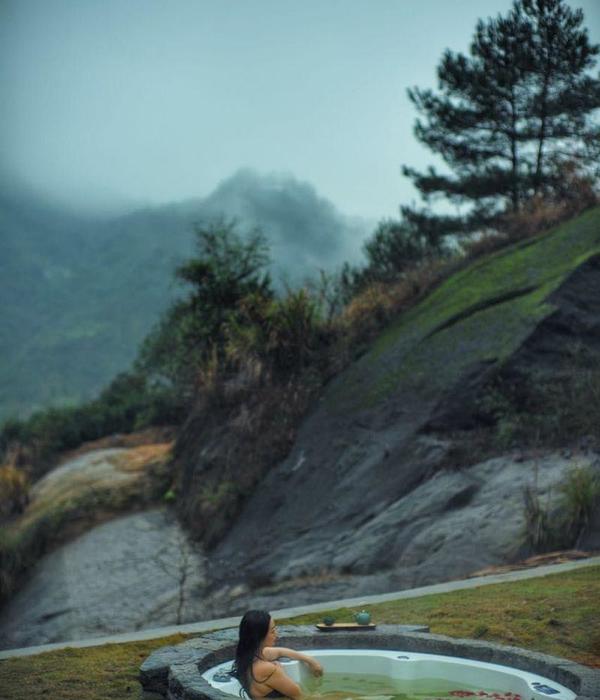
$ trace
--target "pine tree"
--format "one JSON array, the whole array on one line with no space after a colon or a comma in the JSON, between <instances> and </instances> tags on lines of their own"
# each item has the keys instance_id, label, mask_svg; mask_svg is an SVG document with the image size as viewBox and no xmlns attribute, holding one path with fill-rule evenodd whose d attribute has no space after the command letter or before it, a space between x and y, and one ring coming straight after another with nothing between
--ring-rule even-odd
<instances>
[{"instance_id":1,"label":"pine tree","mask_svg":"<svg viewBox=\"0 0 600 700\"><path fill-rule=\"evenodd\" d=\"M588 175L598 176L600 130L595 118L600 105L600 80L589 75L600 47L589 43L581 10L572 10L561 0L516 0L507 16L478 22L468 57L447 49L438 68L439 92L414 88L408 91L409 97L425 120L416 120L415 136L443 159L453 174L440 174L431 166L425 174L404 166L403 173L411 178L427 203L433 195L442 195L455 204L474 204L466 216L436 216L426 209L402 208L404 218L436 238L443 234L466 232L494 223L501 212L507 210L518 211L524 201L535 194L551 194L560 189L561 169L569 162Z\"/></svg>"}]
</instances>

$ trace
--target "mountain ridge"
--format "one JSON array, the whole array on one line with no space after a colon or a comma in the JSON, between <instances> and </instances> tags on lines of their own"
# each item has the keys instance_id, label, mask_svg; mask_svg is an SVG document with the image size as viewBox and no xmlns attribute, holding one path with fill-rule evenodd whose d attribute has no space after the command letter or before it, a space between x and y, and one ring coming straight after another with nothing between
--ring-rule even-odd
<instances>
[{"instance_id":1,"label":"mountain ridge","mask_svg":"<svg viewBox=\"0 0 600 700\"><path fill-rule=\"evenodd\" d=\"M272 247L273 270L292 284L300 284L306 274L317 273L317 266L332 269L357 252L366 233L366 223L347 219L309 185L289 177L263 176L245 169L222 182L211 195L162 206L146 207L111 218L87 217L67 212L26 192L20 197L10 190L0 201L0 240L4 253L0 266L5 311L0 338L0 419L13 415L24 417L38 408L82 402L93 397L119 372L128 369L137 352L137 348L170 303L183 293L173 278L174 268L194 253L194 225L221 217L237 217L245 230L260 225ZM328 248L320 249L328 241Z\"/></svg>"}]
</instances>

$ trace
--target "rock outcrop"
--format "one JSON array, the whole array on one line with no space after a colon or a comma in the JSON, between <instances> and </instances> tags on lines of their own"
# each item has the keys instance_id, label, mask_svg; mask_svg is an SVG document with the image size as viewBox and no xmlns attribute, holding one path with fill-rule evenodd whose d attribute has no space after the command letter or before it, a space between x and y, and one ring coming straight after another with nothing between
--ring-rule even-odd
<instances>
[{"instance_id":1,"label":"rock outcrop","mask_svg":"<svg viewBox=\"0 0 600 700\"><path fill-rule=\"evenodd\" d=\"M27 581L0 614L0 649L13 648L101 636L147 628L156 628L203 617L205 612L200 601L191 593L203 584L203 556L184 534L172 512L163 507L119 517L96 527L45 556L37 563Z\"/></svg>"}]
</instances>

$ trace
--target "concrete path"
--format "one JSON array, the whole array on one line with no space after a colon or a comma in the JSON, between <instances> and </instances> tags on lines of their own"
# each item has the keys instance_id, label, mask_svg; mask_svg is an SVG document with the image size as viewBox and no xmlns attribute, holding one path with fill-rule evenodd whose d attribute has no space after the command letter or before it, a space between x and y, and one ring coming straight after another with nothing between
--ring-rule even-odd
<instances>
[{"instance_id":1,"label":"concrete path","mask_svg":"<svg viewBox=\"0 0 600 700\"><path fill-rule=\"evenodd\" d=\"M270 611L275 618L289 617L343 607L359 607L393 600L413 598L500 583L522 580L564 572L586 567L600 565L600 556L595 556L587 559L564 563L544 566L498 574L447 582L384 594L322 602L317 604ZM177 626L164 627L89 639L64 642L0 651L0 660L12 657L33 655L48 651L71 647L75 648L97 646L110 643L121 643L165 637L178 633L198 633L238 626L241 616L236 616Z\"/></svg>"}]
</instances>

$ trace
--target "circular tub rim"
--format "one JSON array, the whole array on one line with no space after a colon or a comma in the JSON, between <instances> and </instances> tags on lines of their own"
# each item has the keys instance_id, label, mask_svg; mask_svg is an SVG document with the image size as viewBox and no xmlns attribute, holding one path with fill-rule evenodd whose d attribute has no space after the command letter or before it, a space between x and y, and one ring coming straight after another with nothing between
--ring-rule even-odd
<instances>
[{"instance_id":1,"label":"circular tub rim","mask_svg":"<svg viewBox=\"0 0 600 700\"><path fill-rule=\"evenodd\" d=\"M350 649L341 647L323 648L302 648L302 651L318 659L322 664L326 665L328 657L343 657L345 662L350 664L369 663L368 659L387 659L393 662L431 662L466 667L473 671L484 673L498 673L510 675L516 681L526 685L528 690L520 692L517 696L527 700L527 692L536 693L549 699L556 696L557 700L565 700L565 690L570 700L577 696L573 691L550 679L530 672L503 665L461 657L419 652L409 652L399 649L378 649L370 648L365 644L361 649ZM240 683L231 677L232 658L204 671L201 676L213 687L232 697L239 698ZM226 672L227 680L222 682L213 680L215 675ZM282 662L287 666L296 666L297 662L285 658ZM551 686L549 694L534 687L536 684L545 687ZM477 685L481 688L485 687L486 680L478 680ZM354 667L351 673L362 673ZM234 680L235 688L227 687ZM468 684L472 686L475 682L472 678ZM506 693L507 697L513 693Z\"/></svg>"},{"instance_id":2,"label":"circular tub rim","mask_svg":"<svg viewBox=\"0 0 600 700\"><path fill-rule=\"evenodd\" d=\"M535 674L562 685L576 694L576 700L597 700L600 696L600 672L572 661L516 647L477 640L460 639L434 634L403 631L401 625L378 625L375 630L355 632L319 632L312 626L280 626L278 644L298 648L325 649L342 648L355 649L369 647L376 649L437 654L496 664ZM230 628L189 640L176 646L158 649L141 665L140 680L145 689L159 691L170 700L231 700L232 696L218 690L202 677L203 673L214 666L231 660L235 652L237 628Z\"/></svg>"}]
</instances>

